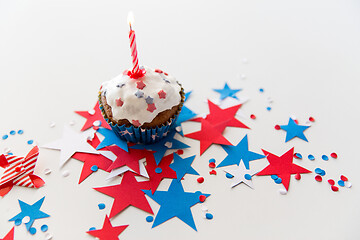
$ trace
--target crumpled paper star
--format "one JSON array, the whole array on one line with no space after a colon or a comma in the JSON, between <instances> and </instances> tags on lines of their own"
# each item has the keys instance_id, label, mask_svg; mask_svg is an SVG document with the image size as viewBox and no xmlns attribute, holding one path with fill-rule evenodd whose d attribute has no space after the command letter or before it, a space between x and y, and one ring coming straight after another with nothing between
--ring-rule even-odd
<instances>
[{"instance_id":1,"label":"crumpled paper star","mask_svg":"<svg viewBox=\"0 0 360 240\"><path fill-rule=\"evenodd\" d=\"M263 151L265 155L266 155L269 162L269 165L257 174L258 176L267 175L276 175L280 178L282 179L282 183L286 189L287 190L288 190L290 181L290 178L292 174L310 173L312 172L308 170L293 163L294 148L292 148L281 156L280 157L273 154L264 150Z\"/></svg>"},{"instance_id":2,"label":"crumpled paper star","mask_svg":"<svg viewBox=\"0 0 360 240\"><path fill-rule=\"evenodd\" d=\"M87 233L94 237L98 238L100 240L116 240L120 239L117 237L130 225L116 226L112 226L112 225L107 215L106 216L103 225L102 229L99 229L87 231Z\"/></svg>"},{"instance_id":3,"label":"crumpled paper star","mask_svg":"<svg viewBox=\"0 0 360 240\"><path fill-rule=\"evenodd\" d=\"M242 90L243 89L231 89L228 85L226 82L223 89L214 89L214 91L215 91L219 93L220 93L220 99L222 100L228 97L232 97L233 98L238 99L236 95L236 93Z\"/></svg>"},{"instance_id":4,"label":"crumpled paper star","mask_svg":"<svg viewBox=\"0 0 360 240\"><path fill-rule=\"evenodd\" d=\"M100 143L96 149L98 150L108 146L115 145L116 145L127 152L128 152L128 146L127 142L123 140L116 136L116 134L111 130L110 130L103 128L99 128L97 131L105 137L103 141Z\"/></svg>"},{"instance_id":5,"label":"crumpled paper star","mask_svg":"<svg viewBox=\"0 0 360 240\"><path fill-rule=\"evenodd\" d=\"M182 181L181 180L185 175L186 174L199 175L199 174L191 165L194 160L196 156L196 155L186 158L181 158L178 154L174 153L174 161L170 166L176 173L178 182L179 181Z\"/></svg>"},{"instance_id":6,"label":"crumpled paper star","mask_svg":"<svg viewBox=\"0 0 360 240\"><path fill-rule=\"evenodd\" d=\"M97 121L101 121L101 127L107 128L107 129L111 130L111 128L104 118L103 117L101 111L99 107L99 102L97 101L95 106L93 110L93 114L90 114L89 111L75 111L75 113L76 113L85 118L86 118L86 121L81 130L82 131L84 131L92 127L94 122Z\"/></svg>"},{"instance_id":7,"label":"crumpled paper star","mask_svg":"<svg viewBox=\"0 0 360 240\"><path fill-rule=\"evenodd\" d=\"M14 240L14 226L6 235L4 238L0 239L1 240Z\"/></svg>"},{"instance_id":8,"label":"crumpled paper star","mask_svg":"<svg viewBox=\"0 0 360 240\"><path fill-rule=\"evenodd\" d=\"M175 179L172 181L168 191L157 191L153 194L150 190L143 190L148 196L159 204L160 208L156 216L152 227L155 227L174 217L178 218L196 231L197 231L195 223L193 218L192 213L190 208L200 202L199 195L203 195L207 197L211 194L204 194L198 191L194 193L189 192L185 192L181 183Z\"/></svg>"},{"instance_id":9,"label":"crumpled paper star","mask_svg":"<svg viewBox=\"0 0 360 240\"><path fill-rule=\"evenodd\" d=\"M55 141L47 144L41 147L46 148L59 150L61 151L60 160L60 166L62 166L72 157L74 153L79 152L88 153L99 154L96 150L87 143L87 139L89 135L89 133L87 132L83 132L79 133L74 131L69 127L65 125L64 127L63 134L62 138Z\"/></svg>"},{"instance_id":10,"label":"crumpled paper star","mask_svg":"<svg viewBox=\"0 0 360 240\"><path fill-rule=\"evenodd\" d=\"M155 158L156 164L159 164L161 160L165 154L167 150L172 149L182 149L191 147L187 145L178 140L177 141L174 137L176 133L175 131L170 131L166 137L157 142L153 144L143 145L145 144L138 144L130 147L130 148L135 149L145 149L153 151L155 153L153 153Z\"/></svg>"},{"instance_id":11,"label":"crumpled paper star","mask_svg":"<svg viewBox=\"0 0 360 240\"><path fill-rule=\"evenodd\" d=\"M18 200L20 205L21 211L21 212L9 220L10 221L22 220L25 216L28 216L30 218L29 222L25 223L26 229L29 231L35 220L38 219L50 217L51 216L41 211L40 210L41 207L45 198L44 196L43 198L39 200L35 203L32 205L30 205L20 200Z\"/></svg>"},{"instance_id":12,"label":"crumpled paper star","mask_svg":"<svg viewBox=\"0 0 360 240\"><path fill-rule=\"evenodd\" d=\"M134 174L130 172L125 172L123 176L121 183L117 185L95 188L93 188L97 191L107 195L115 199L114 200L110 214L110 219L116 215L121 212L129 206L133 206L143 210L151 214L154 214L145 196L143 191L140 189L149 189L149 185L147 181L143 182L138 182L135 178Z\"/></svg>"},{"instance_id":13,"label":"crumpled paper star","mask_svg":"<svg viewBox=\"0 0 360 240\"><path fill-rule=\"evenodd\" d=\"M248 186L253 189L252 176L259 172L258 171L246 169L246 168L243 162L241 162L238 166L224 170L226 172L232 175L233 176L231 186L232 188L242 183L244 183Z\"/></svg>"},{"instance_id":14,"label":"crumpled paper star","mask_svg":"<svg viewBox=\"0 0 360 240\"><path fill-rule=\"evenodd\" d=\"M289 120L288 125L280 125L280 128L286 131L287 132L285 142L287 142L296 137L297 137L307 142L309 142L308 141L303 132L308 128L311 126L307 126L299 125L291 118L289 118Z\"/></svg>"},{"instance_id":15,"label":"crumpled paper star","mask_svg":"<svg viewBox=\"0 0 360 240\"><path fill-rule=\"evenodd\" d=\"M265 156L248 150L248 138L246 134L240 142L239 142L237 146L222 146L225 151L226 151L228 155L227 156L217 167L222 167L236 164L237 166L242 161L247 169L249 169L249 162L251 161L260 159L265 158Z\"/></svg>"}]
</instances>

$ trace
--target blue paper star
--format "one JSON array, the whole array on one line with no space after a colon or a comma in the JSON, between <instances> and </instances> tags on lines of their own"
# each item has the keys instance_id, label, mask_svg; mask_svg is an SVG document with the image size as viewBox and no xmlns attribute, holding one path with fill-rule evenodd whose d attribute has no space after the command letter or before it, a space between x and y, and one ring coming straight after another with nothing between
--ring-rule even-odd
<instances>
[{"instance_id":1,"label":"blue paper star","mask_svg":"<svg viewBox=\"0 0 360 240\"><path fill-rule=\"evenodd\" d=\"M220 97L221 100L226 99L224 98L231 97L237 99L238 99L236 95L236 93L242 90L243 89L231 89L228 85L226 82L225 85L223 89L215 89L213 90L221 94Z\"/></svg>"},{"instance_id":2,"label":"blue paper star","mask_svg":"<svg viewBox=\"0 0 360 240\"><path fill-rule=\"evenodd\" d=\"M168 136L153 144L145 145L141 144L135 145L129 148L138 149L143 149L155 151L153 154L157 165L158 165L168 149L182 149L191 147L187 145L175 139L174 140L175 131L168 132ZM169 142L169 144L165 143Z\"/></svg>"},{"instance_id":3,"label":"blue paper star","mask_svg":"<svg viewBox=\"0 0 360 240\"><path fill-rule=\"evenodd\" d=\"M172 181L168 191L156 191L153 195L151 190L143 190L148 196L159 204L160 208L156 216L152 227L155 227L174 217L178 218L191 227L196 231L197 231L190 207L200 202L199 197L201 194L207 197L211 194L204 194L198 191L194 193L189 192L185 192L181 183L175 179Z\"/></svg>"},{"instance_id":4,"label":"blue paper star","mask_svg":"<svg viewBox=\"0 0 360 240\"><path fill-rule=\"evenodd\" d=\"M310 127L308 126L299 125L291 118L289 118L289 120L288 125L282 125L279 127L287 132L285 143L286 142L287 142L295 137L297 137L307 142L309 142L308 141L303 132L308 128Z\"/></svg>"},{"instance_id":5,"label":"blue paper star","mask_svg":"<svg viewBox=\"0 0 360 240\"><path fill-rule=\"evenodd\" d=\"M255 160L263 158L265 158L265 156L248 150L248 139L246 134L243 139L239 142L237 146L230 146L224 145L222 146L225 151L226 151L228 155L227 156L217 167L221 167L225 166L234 165L234 164L239 165L240 161L242 160L247 170L248 168L249 170L249 162Z\"/></svg>"},{"instance_id":6,"label":"blue paper star","mask_svg":"<svg viewBox=\"0 0 360 240\"><path fill-rule=\"evenodd\" d=\"M110 130L103 128L99 128L97 131L105 137L103 141L98 145L96 149L98 150L107 146L113 145L114 144L121 148L122 149L128 152L128 146L126 141L122 140L118 137L116 135L112 130Z\"/></svg>"},{"instance_id":7,"label":"blue paper star","mask_svg":"<svg viewBox=\"0 0 360 240\"><path fill-rule=\"evenodd\" d=\"M178 182L179 181L181 181L185 174L199 175L199 174L195 169L191 167L192 162L193 162L196 156L196 155L186 158L182 158L177 154L175 152L174 157L174 161L170 166L176 173Z\"/></svg>"},{"instance_id":8,"label":"blue paper star","mask_svg":"<svg viewBox=\"0 0 360 240\"><path fill-rule=\"evenodd\" d=\"M41 211L40 210L41 207L45 198L44 196L43 198L38 201L32 205L30 205L18 199L21 210L21 212L9 220L10 221L20 221L26 216L28 216L30 218L29 222L25 224L28 231L30 231L29 230L36 219L38 219L50 217L51 216Z\"/></svg>"}]
</instances>

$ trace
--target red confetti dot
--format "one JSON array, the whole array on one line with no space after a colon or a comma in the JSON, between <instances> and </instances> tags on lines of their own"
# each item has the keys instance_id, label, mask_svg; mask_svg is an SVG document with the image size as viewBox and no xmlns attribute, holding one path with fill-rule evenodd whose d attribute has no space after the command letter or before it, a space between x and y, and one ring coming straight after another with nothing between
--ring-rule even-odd
<instances>
[{"instance_id":1,"label":"red confetti dot","mask_svg":"<svg viewBox=\"0 0 360 240\"><path fill-rule=\"evenodd\" d=\"M300 124L299 123L297 119L295 120L294 120L296 124Z\"/></svg>"},{"instance_id":2,"label":"red confetti dot","mask_svg":"<svg viewBox=\"0 0 360 240\"><path fill-rule=\"evenodd\" d=\"M204 202L206 200L206 196L204 195L200 195L199 198L200 202Z\"/></svg>"},{"instance_id":3,"label":"red confetti dot","mask_svg":"<svg viewBox=\"0 0 360 240\"><path fill-rule=\"evenodd\" d=\"M197 177L197 182L199 183L203 183L204 182L204 178L203 177L199 177L198 179Z\"/></svg>"},{"instance_id":4,"label":"red confetti dot","mask_svg":"<svg viewBox=\"0 0 360 240\"><path fill-rule=\"evenodd\" d=\"M185 152L181 149L179 150L177 150L177 154L180 155L181 155Z\"/></svg>"},{"instance_id":5,"label":"red confetti dot","mask_svg":"<svg viewBox=\"0 0 360 240\"><path fill-rule=\"evenodd\" d=\"M340 189L336 186L332 185L331 187L332 191L336 192Z\"/></svg>"},{"instance_id":6,"label":"red confetti dot","mask_svg":"<svg viewBox=\"0 0 360 240\"><path fill-rule=\"evenodd\" d=\"M297 153L294 153L294 158L299 159L300 159L297 155Z\"/></svg>"},{"instance_id":7,"label":"red confetti dot","mask_svg":"<svg viewBox=\"0 0 360 240\"><path fill-rule=\"evenodd\" d=\"M155 72L159 73L163 73L163 71L159 69L155 69Z\"/></svg>"},{"instance_id":8,"label":"red confetti dot","mask_svg":"<svg viewBox=\"0 0 360 240\"><path fill-rule=\"evenodd\" d=\"M169 75L165 72L164 71L164 75L168 76Z\"/></svg>"},{"instance_id":9,"label":"red confetti dot","mask_svg":"<svg viewBox=\"0 0 360 240\"><path fill-rule=\"evenodd\" d=\"M214 162L210 162L209 165L210 168L215 168L216 166Z\"/></svg>"},{"instance_id":10,"label":"red confetti dot","mask_svg":"<svg viewBox=\"0 0 360 240\"><path fill-rule=\"evenodd\" d=\"M330 185L335 185L335 181L333 179L329 179L328 182Z\"/></svg>"},{"instance_id":11,"label":"red confetti dot","mask_svg":"<svg viewBox=\"0 0 360 240\"><path fill-rule=\"evenodd\" d=\"M282 129L281 128L279 125L275 125L275 129L278 130Z\"/></svg>"},{"instance_id":12,"label":"red confetti dot","mask_svg":"<svg viewBox=\"0 0 360 240\"><path fill-rule=\"evenodd\" d=\"M309 121L311 122L315 122L315 119L313 117L309 117Z\"/></svg>"},{"instance_id":13,"label":"red confetti dot","mask_svg":"<svg viewBox=\"0 0 360 240\"><path fill-rule=\"evenodd\" d=\"M252 119L256 119L256 116L253 114L251 114L250 117Z\"/></svg>"},{"instance_id":14,"label":"red confetti dot","mask_svg":"<svg viewBox=\"0 0 360 240\"><path fill-rule=\"evenodd\" d=\"M340 179L343 181L348 181L348 178L346 176L342 175L341 174Z\"/></svg>"},{"instance_id":15,"label":"red confetti dot","mask_svg":"<svg viewBox=\"0 0 360 240\"><path fill-rule=\"evenodd\" d=\"M16 172L20 172L21 171L21 167L16 167L15 170Z\"/></svg>"},{"instance_id":16,"label":"red confetti dot","mask_svg":"<svg viewBox=\"0 0 360 240\"><path fill-rule=\"evenodd\" d=\"M334 152L330 154L331 157L335 159L338 157L336 153Z\"/></svg>"},{"instance_id":17,"label":"red confetti dot","mask_svg":"<svg viewBox=\"0 0 360 240\"><path fill-rule=\"evenodd\" d=\"M298 172L295 176L296 181L297 180L300 180L301 178L301 176Z\"/></svg>"},{"instance_id":18,"label":"red confetti dot","mask_svg":"<svg viewBox=\"0 0 360 240\"><path fill-rule=\"evenodd\" d=\"M315 176L315 180L319 182L322 182L322 177L320 175L316 175L318 176Z\"/></svg>"},{"instance_id":19,"label":"red confetti dot","mask_svg":"<svg viewBox=\"0 0 360 240\"><path fill-rule=\"evenodd\" d=\"M211 175L216 175L218 173L214 170L212 170L208 173Z\"/></svg>"}]
</instances>

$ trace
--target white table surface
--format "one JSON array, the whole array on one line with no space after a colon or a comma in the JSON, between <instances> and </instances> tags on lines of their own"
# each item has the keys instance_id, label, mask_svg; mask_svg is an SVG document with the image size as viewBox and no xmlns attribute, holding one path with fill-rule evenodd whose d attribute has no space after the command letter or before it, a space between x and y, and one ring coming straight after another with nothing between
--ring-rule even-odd
<instances>
[{"instance_id":1,"label":"white table surface","mask_svg":"<svg viewBox=\"0 0 360 240\"><path fill-rule=\"evenodd\" d=\"M292 146L306 158L294 162L313 171L318 166L327 172L322 183L314 181L314 173L302 176L301 182L291 179L288 195L280 195L278 191L282 186L276 184L268 177L254 177L255 191L243 185L230 189L228 180L220 168L217 176L209 176L208 160L213 157L220 163L227 155L220 146L212 146L200 158L198 141L187 138L183 141L193 147L185 151L184 156L198 155L192 166L206 179L200 186L193 175L185 176L184 187L187 191L201 191L213 194L205 203L215 218L211 221L204 219L200 204L193 206L192 210L198 233L177 219L173 219L153 229L145 220L147 213L130 207L111 220L114 225L131 225L120 235L120 239L283 239L359 239L360 195L359 155L358 150L359 140L360 34L360 2L335 0L267 1L194 1L42 0L0 0L0 135L15 129L22 129L26 132L0 141L0 151L9 146L15 154L24 155L31 149L26 140L33 139L41 145L61 137L62 126L75 121L73 129L79 130L85 121L72 111L91 109L96 101L98 88L102 82L115 76L131 65L128 40L127 12L132 9L135 14L135 25L140 63L163 69L175 75L187 90L194 90L186 106L198 113L205 113L207 109L204 99L219 97L211 88L222 88L226 81L233 88L244 88L238 95L251 98L242 108L245 117L241 119L251 130L228 128L224 134L235 145L248 132L250 150L260 153L262 148L280 156ZM71 160L59 170L59 152L42 148L36 171L46 181L46 185L38 190L16 187L0 201L0 238L14 226L8 220L19 212L17 198L31 204L46 195L42 210L50 214L50 218L34 221L39 233L33 236L26 232L24 224L15 228L15 239L45 239L45 234L38 230L46 222L54 239L94 239L85 233L92 226L101 228L105 214L109 213L113 199L96 191L91 188L117 183L120 179L110 182L105 181L107 173L100 171L86 179L81 185L77 184L82 165L78 160ZM274 124L286 124L289 117L294 115L303 123L312 115L317 121L305 133L310 143L297 139L285 143L285 132L274 130ZM331 192L327 178L338 179L344 173L354 185L351 189L341 188L338 193ZM184 132L189 133L200 129L199 123L184 123ZM319 156L333 152L338 152L339 158L325 162ZM251 167L260 169L268 164L266 159L251 162ZM274 100L271 111L267 112L267 96ZM158 189L166 190L171 181L165 179ZM160 205L149 199L156 214ZM107 205L102 212L96 207L101 201ZM311 153L318 158L312 162L305 157ZM49 167L53 172L48 176L42 171ZM70 176L63 178L61 172L70 170ZM57 122L55 128L48 127L51 121ZM248 117L252 113L258 117L255 121ZM265 91L262 95L258 90L261 86ZM247 79L239 78L243 73ZM245 57L249 63L242 63Z\"/></svg>"}]
</instances>

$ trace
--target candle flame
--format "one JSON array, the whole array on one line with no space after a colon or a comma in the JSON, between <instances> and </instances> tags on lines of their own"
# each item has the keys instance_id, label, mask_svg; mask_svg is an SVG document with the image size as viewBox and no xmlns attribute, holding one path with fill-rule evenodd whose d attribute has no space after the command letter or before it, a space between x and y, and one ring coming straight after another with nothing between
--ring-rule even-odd
<instances>
[{"instance_id":1,"label":"candle flame","mask_svg":"<svg viewBox=\"0 0 360 240\"><path fill-rule=\"evenodd\" d=\"M128 14L127 20L130 27L131 29L131 27L134 22L134 15L132 11L131 10Z\"/></svg>"}]
</instances>

